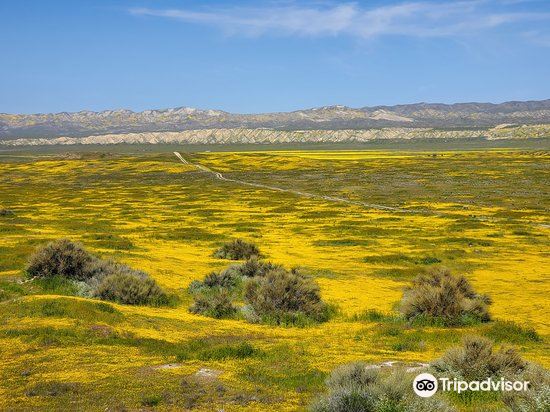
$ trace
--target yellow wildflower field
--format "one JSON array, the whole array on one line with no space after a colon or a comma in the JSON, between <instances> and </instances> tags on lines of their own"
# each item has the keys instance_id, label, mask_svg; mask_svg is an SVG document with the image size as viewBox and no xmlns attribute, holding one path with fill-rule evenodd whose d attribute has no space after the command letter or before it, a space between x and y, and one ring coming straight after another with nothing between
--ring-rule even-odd
<instances>
[{"instance_id":1,"label":"yellow wildflower field","mask_svg":"<svg viewBox=\"0 0 550 412\"><path fill-rule=\"evenodd\" d=\"M26 154L0 157L0 224L0 410L71 408L75 410L136 410L142 408L212 410L303 410L323 388L323 380L335 366L355 360L429 362L460 341L462 336L476 333L518 348L523 357L549 367L550 213L547 183L550 155L543 151L514 150L454 151L289 151L183 153L191 165L181 163L172 153L85 153L71 156ZM213 257L213 251L224 242L239 238L254 242L269 261L303 269L318 281L323 299L337 307L337 314L327 323L302 328L252 324L242 320L219 320L189 313L191 298L186 289L191 282L232 263ZM180 302L174 307L129 306L88 299L18 281L24 278L25 262L36 246L61 237L81 242L90 251L149 273L162 287L178 295ZM441 265L469 278L477 291L488 294L493 300L490 310L495 322L458 328L412 327L396 330L362 316L369 310L393 313L405 287L417 273ZM219 355L218 347L248 342L257 350L257 356L237 357ZM496 327L506 321L515 322L519 333L507 336ZM199 164L235 181L221 179L192 165ZM277 187L280 191L240 184L239 180ZM533 328L538 339L528 338Z\"/></svg>"}]
</instances>

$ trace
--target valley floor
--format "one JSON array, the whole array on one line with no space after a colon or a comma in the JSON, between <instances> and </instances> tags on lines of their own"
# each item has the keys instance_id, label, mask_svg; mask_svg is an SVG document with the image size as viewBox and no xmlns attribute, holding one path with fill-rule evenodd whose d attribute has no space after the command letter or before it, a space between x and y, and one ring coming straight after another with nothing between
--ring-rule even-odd
<instances>
[{"instance_id":1,"label":"valley floor","mask_svg":"<svg viewBox=\"0 0 550 412\"><path fill-rule=\"evenodd\" d=\"M323 390L327 373L336 366L356 359L379 363L384 361L429 362L470 333L486 335L500 344L515 345L525 358L550 367L549 339L550 225L548 181L550 153L544 150L501 149L472 151L324 151L206 152L186 153L183 146L179 150L191 164L183 164L172 152L158 153L0 154L0 209L7 211L0 218L0 409L28 409L135 410L139 408L217 410L305 410L313 397ZM324 299L338 307L338 313L326 324L305 328L258 325L239 320L217 320L189 313L188 283L229 265L211 254L223 242L239 237L256 243L268 259L289 267L298 266L316 278ZM38 244L63 237L82 242L89 250L147 272L164 287L180 296L178 307L160 308L107 304L70 295L61 288L42 288L30 282L19 285L27 257ZM394 327L360 316L371 308L391 314L407 283L418 273L434 265L443 265L468 277L478 291L492 296L492 317L535 329L541 339L533 339L510 326L515 333L503 333L503 321L461 328ZM220 355L223 349L244 342L251 344L256 351L248 357ZM242 185L238 180L290 190L286 192ZM299 195L296 191L348 200L341 202ZM192 165L201 165L230 179L221 179ZM457 404L460 409L472 411L475 405Z\"/></svg>"}]
</instances>

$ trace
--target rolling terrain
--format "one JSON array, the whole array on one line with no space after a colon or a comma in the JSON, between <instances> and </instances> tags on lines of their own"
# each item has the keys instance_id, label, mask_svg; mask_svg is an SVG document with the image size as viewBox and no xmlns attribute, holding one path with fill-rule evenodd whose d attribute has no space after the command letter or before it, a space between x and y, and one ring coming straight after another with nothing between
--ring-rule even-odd
<instances>
[{"instance_id":1,"label":"rolling terrain","mask_svg":"<svg viewBox=\"0 0 550 412\"><path fill-rule=\"evenodd\" d=\"M224 410L229 411L304 410L324 388L324 381L334 367L357 359L376 365L398 360L411 365L430 363L468 334L487 336L499 345L514 346L525 359L550 367L547 287L549 280L548 152L543 150L505 149L466 151L338 151L186 152L184 145L178 149L185 163L171 152L42 154L38 151L0 153L0 355L0 409L17 410L99 410ZM213 251L227 240L241 238L256 243L267 260L303 270L318 282L323 299L338 308L330 321L305 327L289 327L250 323L242 319L217 319L190 313L189 284L232 263L214 256ZM146 272L180 300L174 306L158 307L122 304L83 297L66 285L26 281L24 270L28 257L37 246L60 237L82 242L91 252ZM467 277L478 291L490 295L493 321L455 327L406 325L368 316L373 312L391 315L409 282L421 271L441 265ZM450 399L459 411L502 410L502 403L494 398Z\"/></svg>"},{"instance_id":2,"label":"rolling terrain","mask_svg":"<svg viewBox=\"0 0 550 412\"><path fill-rule=\"evenodd\" d=\"M547 137L550 120L550 100L522 102L510 102L498 104L480 103L465 103L448 105L423 103L406 105L351 108L344 106L329 106L285 113L247 114L237 114L216 110L203 110L185 107L171 109L136 112L129 110L112 110L99 112L83 111L72 113L30 114L0 114L0 141L8 141L12 144L47 144L50 138L57 143L74 142L73 138L86 138L85 142L93 140L97 143L137 142L148 143L164 142L223 143L250 142L257 143L289 141L358 141L393 138L455 138L484 136L488 138L535 137L541 134Z\"/></svg>"}]
</instances>

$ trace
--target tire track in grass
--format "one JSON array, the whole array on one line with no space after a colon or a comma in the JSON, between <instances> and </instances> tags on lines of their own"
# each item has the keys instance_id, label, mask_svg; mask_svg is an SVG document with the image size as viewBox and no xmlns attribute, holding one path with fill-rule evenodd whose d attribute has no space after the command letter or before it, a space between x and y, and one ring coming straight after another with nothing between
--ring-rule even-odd
<instances>
[{"instance_id":1,"label":"tire track in grass","mask_svg":"<svg viewBox=\"0 0 550 412\"><path fill-rule=\"evenodd\" d=\"M203 172L211 174L217 179L223 181L230 182L257 188L281 192L294 194L298 196L323 200L336 203L342 203L365 207L371 209L393 212L427 214L432 214L432 212L425 210L410 210L401 208L358 201L338 197L316 194L302 191L263 184L225 177L222 173L213 170L205 166L189 162L178 152L173 152L176 157L183 163L194 167Z\"/></svg>"}]
</instances>

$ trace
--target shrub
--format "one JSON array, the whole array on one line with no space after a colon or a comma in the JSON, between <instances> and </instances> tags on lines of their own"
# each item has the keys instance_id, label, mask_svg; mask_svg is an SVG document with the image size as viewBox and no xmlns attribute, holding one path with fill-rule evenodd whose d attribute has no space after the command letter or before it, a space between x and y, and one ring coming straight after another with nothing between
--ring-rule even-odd
<instances>
[{"instance_id":1,"label":"shrub","mask_svg":"<svg viewBox=\"0 0 550 412\"><path fill-rule=\"evenodd\" d=\"M231 300L229 293L225 290L221 289L222 290L215 290L209 293L200 293L195 296L195 300L190 309L191 313L200 314L215 318L229 318L235 315L237 311Z\"/></svg>"},{"instance_id":2,"label":"shrub","mask_svg":"<svg viewBox=\"0 0 550 412\"><path fill-rule=\"evenodd\" d=\"M225 244L213 253L216 258L235 260L247 259L253 256L259 256L260 252L258 248L255 244L247 242L241 239L238 239L231 242Z\"/></svg>"},{"instance_id":3,"label":"shrub","mask_svg":"<svg viewBox=\"0 0 550 412\"><path fill-rule=\"evenodd\" d=\"M503 395L503 400L506 406L513 412L546 412L550 410L550 372L539 365L532 364L528 364L523 373L514 376L514 380L526 381L530 382L528 391L518 392L505 392Z\"/></svg>"},{"instance_id":4,"label":"shrub","mask_svg":"<svg viewBox=\"0 0 550 412\"><path fill-rule=\"evenodd\" d=\"M250 278L260 276L265 276L266 273L281 266L272 263L260 260L255 254L249 258L241 265L238 268L239 272L243 277Z\"/></svg>"},{"instance_id":5,"label":"shrub","mask_svg":"<svg viewBox=\"0 0 550 412\"><path fill-rule=\"evenodd\" d=\"M412 376L407 374L402 370L393 370L389 373L384 373L376 369L370 368L362 362L356 362L336 368L327 380L328 393L320 398L312 405L311 410L315 412L370 412L409 411L413 412L452 411L451 407L438 398L420 399L412 392Z\"/></svg>"},{"instance_id":6,"label":"shrub","mask_svg":"<svg viewBox=\"0 0 550 412\"><path fill-rule=\"evenodd\" d=\"M4 208L0 208L0 217L10 217L15 216L15 214L12 210Z\"/></svg>"},{"instance_id":7,"label":"shrub","mask_svg":"<svg viewBox=\"0 0 550 412\"><path fill-rule=\"evenodd\" d=\"M364 387L373 383L379 378L379 370L374 368L369 368L367 364L363 362L354 362L352 363L342 365L333 370L326 382L327 388L334 390L351 386L360 387Z\"/></svg>"},{"instance_id":8,"label":"shrub","mask_svg":"<svg viewBox=\"0 0 550 412\"><path fill-rule=\"evenodd\" d=\"M464 338L463 346L449 349L443 356L432 365L435 372L444 373L446 377L468 380L483 380L491 377L496 380L503 378L513 381L529 381L528 391L515 391L498 394L510 411L517 412L545 412L550 410L550 372L538 365L524 361L514 349L501 347L497 352L494 348L492 341L486 338L474 336Z\"/></svg>"},{"instance_id":9,"label":"shrub","mask_svg":"<svg viewBox=\"0 0 550 412\"><path fill-rule=\"evenodd\" d=\"M258 316L265 320L279 324L292 323L301 319L305 318L320 322L328 320L329 308L321 299L318 285L312 279L294 271L287 271L282 268L277 268L270 271L263 277L254 277L246 284L244 298Z\"/></svg>"},{"instance_id":10,"label":"shrub","mask_svg":"<svg viewBox=\"0 0 550 412\"><path fill-rule=\"evenodd\" d=\"M232 268L229 268L221 272L213 272L205 277L202 283L205 286L210 288L217 287L225 288L230 289L236 287L240 281L240 277L237 271Z\"/></svg>"},{"instance_id":11,"label":"shrub","mask_svg":"<svg viewBox=\"0 0 550 412\"><path fill-rule=\"evenodd\" d=\"M265 262L258 259L257 256L253 256L240 265L232 265L220 272L211 272L210 274L206 275L202 282L200 281L193 281L189 286L189 292L193 294L198 292L204 288L214 288L216 287L228 289L234 289L239 286L244 278L250 278L260 276L264 276L267 272L281 266L279 266L269 262Z\"/></svg>"},{"instance_id":12,"label":"shrub","mask_svg":"<svg viewBox=\"0 0 550 412\"><path fill-rule=\"evenodd\" d=\"M62 239L48 243L39 249L31 256L27 269L27 275L38 278L37 282L47 291L69 294L78 294L82 296L90 296L127 304L137 304L164 305L170 303L170 298L147 273L133 269L123 264L98 258L86 251L82 245L66 239Z\"/></svg>"},{"instance_id":13,"label":"shrub","mask_svg":"<svg viewBox=\"0 0 550 412\"><path fill-rule=\"evenodd\" d=\"M169 303L169 299L165 292L159 287L155 281L147 276L143 277L122 271L105 276L94 291L94 296L104 300L114 301L119 303L137 305L165 305Z\"/></svg>"},{"instance_id":14,"label":"shrub","mask_svg":"<svg viewBox=\"0 0 550 412\"><path fill-rule=\"evenodd\" d=\"M67 239L61 239L49 243L42 247L37 249L30 259L26 269L29 276L43 278L50 278L58 275L71 280L88 280L92 275L89 269L91 264L97 259L84 249L82 245L71 241Z\"/></svg>"},{"instance_id":15,"label":"shrub","mask_svg":"<svg viewBox=\"0 0 550 412\"><path fill-rule=\"evenodd\" d=\"M484 322L491 320L487 307L491 302L487 296L477 294L464 276L454 276L446 269L440 268L419 276L413 281L412 285L405 290L400 306L400 310L408 320L430 320L448 325L458 325L473 322L471 321Z\"/></svg>"},{"instance_id":16,"label":"shrub","mask_svg":"<svg viewBox=\"0 0 550 412\"><path fill-rule=\"evenodd\" d=\"M481 380L491 377L498 377L520 373L527 367L527 364L513 348L501 348L497 351L494 351L492 341L486 338L478 336L469 336L464 338L463 342L463 346L449 349L442 357L433 364L434 369L438 372L443 372L456 377L460 377L466 380Z\"/></svg>"}]
</instances>

